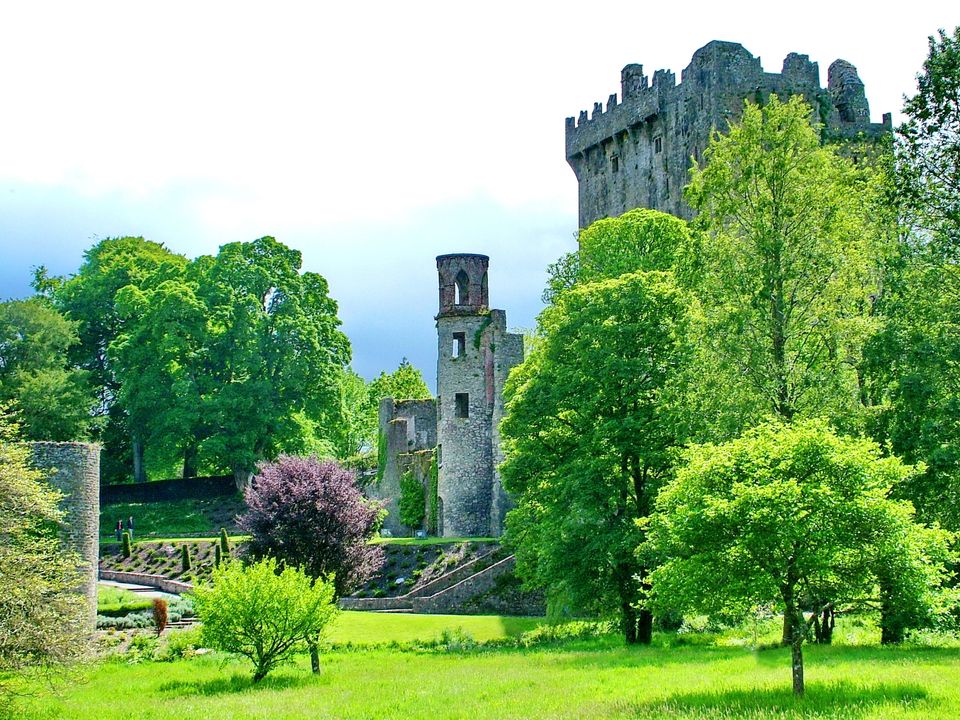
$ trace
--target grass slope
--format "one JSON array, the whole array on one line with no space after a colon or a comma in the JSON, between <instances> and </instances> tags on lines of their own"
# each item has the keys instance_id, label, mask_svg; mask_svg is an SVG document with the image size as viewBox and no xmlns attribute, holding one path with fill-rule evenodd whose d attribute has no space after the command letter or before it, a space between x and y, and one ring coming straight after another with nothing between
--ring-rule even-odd
<instances>
[{"instance_id":1,"label":"grass slope","mask_svg":"<svg viewBox=\"0 0 960 720\"><path fill-rule=\"evenodd\" d=\"M115 528L118 520L125 520L132 515L135 522L135 539L195 536L215 536L223 526L233 535L237 531L235 517L246 509L240 495L231 497L138 503L119 503L102 505L100 511L100 534L102 540L116 542Z\"/></svg>"}]
</instances>

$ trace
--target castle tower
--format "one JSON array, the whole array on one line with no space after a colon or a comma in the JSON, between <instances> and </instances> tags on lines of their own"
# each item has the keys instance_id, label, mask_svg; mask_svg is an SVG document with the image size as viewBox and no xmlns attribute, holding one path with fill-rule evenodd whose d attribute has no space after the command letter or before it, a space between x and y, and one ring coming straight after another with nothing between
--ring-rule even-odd
<instances>
[{"instance_id":1,"label":"castle tower","mask_svg":"<svg viewBox=\"0 0 960 720\"><path fill-rule=\"evenodd\" d=\"M436 320L438 334L437 417L438 496L439 534L445 536L499 536L502 532L504 515L507 509L507 498L500 485L497 466L502 458L497 427L503 415L502 388L510 368L523 359L522 336L506 332L506 317L502 310L489 310L488 287L488 256L473 254L452 254L437 257L439 281L439 311Z\"/></svg>"},{"instance_id":2,"label":"castle tower","mask_svg":"<svg viewBox=\"0 0 960 720\"><path fill-rule=\"evenodd\" d=\"M64 539L67 545L80 556L82 564L82 578L80 590L86 597L88 610L88 629L92 632L96 629L97 587L99 552L99 527L100 445L72 442L34 442L30 444L33 465L46 473L49 484L63 493L61 508L65 513Z\"/></svg>"}]
</instances>

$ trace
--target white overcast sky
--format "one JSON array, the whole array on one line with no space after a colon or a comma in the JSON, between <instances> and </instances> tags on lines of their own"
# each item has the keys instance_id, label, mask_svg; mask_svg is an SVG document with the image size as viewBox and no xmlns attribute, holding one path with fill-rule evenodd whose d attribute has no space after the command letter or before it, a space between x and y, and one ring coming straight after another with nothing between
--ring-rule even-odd
<instances>
[{"instance_id":1,"label":"white overcast sky","mask_svg":"<svg viewBox=\"0 0 960 720\"><path fill-rule=\"evenodd\" d=\"M44 265L61 275L78 268L83 251L100 238L141 234L189 257L214 252L223 243L269 235L304 252L304 268L327 276L354 348L354 367L368 378L408 357L432 380L435 373L436 253L477 251L491 256L491 304L507 310L509 325L528 328L534 324L547 264L575 246L577 183L564 158L564 119L619 90L619 70L628 62L681 72L696 49L714 39L740 42L775 73L792 50L819 62L823 84L829 64L840 56L859 68L875 122L888 110L898 117L903 95L913 93L930 34L959 23L948 2L879 3L615 2L356 2L7 2L0 4L0 299L28 295L31 266Z\"/></svg>"}]
</instances>

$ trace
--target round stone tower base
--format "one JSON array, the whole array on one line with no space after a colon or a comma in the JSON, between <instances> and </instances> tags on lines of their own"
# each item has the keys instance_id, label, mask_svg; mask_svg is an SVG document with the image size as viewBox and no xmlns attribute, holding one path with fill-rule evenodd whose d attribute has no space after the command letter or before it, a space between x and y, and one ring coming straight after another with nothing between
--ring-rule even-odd
<instances>
[{"instance_id":1,"label":"round stone tower base","mask_svg":"<svg viewBox=\"0 0 960 720\"><path fill-rule=\"evenodd\" d=\"M33 466L45 472L48 482L62 493L61 509L65 512L63 538L66 545L79 554L82 560L82 583L80 588L87 600L90 632L95 631L96 624L99 539L99 502L100 446L91 444L79 443L30 442Z\"/></svg>"}]
</instances>

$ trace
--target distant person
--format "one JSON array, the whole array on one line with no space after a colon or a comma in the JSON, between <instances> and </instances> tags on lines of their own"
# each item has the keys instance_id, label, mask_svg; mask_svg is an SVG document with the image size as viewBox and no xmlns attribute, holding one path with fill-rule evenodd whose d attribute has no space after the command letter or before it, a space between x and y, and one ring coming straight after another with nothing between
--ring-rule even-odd
<instances>
[{"instance_id":1,"label":"distant person","mask_svg":"<svg viewBox=\"0 0 960 720\"><path fill-rule=\"evenodd\" d=\"M116 538L118 542L122 540L123 524L122 520L118 519L115 530L116 534Z\"/></svg>"},{"instance_id":2,"label":"distant person","mask_svg":"<svg viewBox=\"0 0 960 720\"><path fill-rule=\"evenodd\" d=\"M131 514L127 520L126 528L129 533L132 542L134 535L134 520Z\"/></svg>"}]
</instances>

